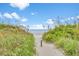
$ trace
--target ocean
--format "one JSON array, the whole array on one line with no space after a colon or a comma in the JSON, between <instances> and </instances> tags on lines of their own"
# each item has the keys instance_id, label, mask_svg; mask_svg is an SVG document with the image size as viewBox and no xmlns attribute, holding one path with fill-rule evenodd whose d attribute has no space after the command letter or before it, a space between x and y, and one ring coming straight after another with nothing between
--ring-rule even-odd
<instances>
[{"instance_id":1,"label":"ocean","mask_svg":"<svg viewBox=\"0 0 79 59\"><path fill-rule=\"evenodd\" d=\"M46 29L30 29L29 32L36 33L43 33L49 31Z\"/></svg>"}]
</instances>

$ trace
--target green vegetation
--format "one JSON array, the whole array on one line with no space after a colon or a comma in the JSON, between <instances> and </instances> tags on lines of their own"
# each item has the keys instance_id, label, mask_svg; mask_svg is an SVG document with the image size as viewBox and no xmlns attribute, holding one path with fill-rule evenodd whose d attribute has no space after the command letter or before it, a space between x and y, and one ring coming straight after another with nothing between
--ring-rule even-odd
<instances>
[{"instance_id":1,"label":"green vegetation","mask_svg":"<svg viewBox=\"0 0 79 59\"><path fill-rule=\"evenodd\" d=\"M35 55L36 51L35 52L34 38L33 34L26 32L20 28L16 26L6 25L1 24L0 27L0 55L5 56L30 56Z\"/></svg>"},{"instance_id":2,"label":"green vegetation","mask_svg":"<svg viewBox=\"0 0 79 59\"><path fill-rule=\"evenodd\" d=\"M44 33L43 37L42 37L44 41L49 42L53 42L58 48L62 48L64 52L65 55L71 55L69 56L75 55L79 55L79 28L77 27L75 26L77 25L69 25L63 26L65 25L59 25L61 26L54 28L56 29L50 29L48 32Z\"/></svg>"}]
</instances>

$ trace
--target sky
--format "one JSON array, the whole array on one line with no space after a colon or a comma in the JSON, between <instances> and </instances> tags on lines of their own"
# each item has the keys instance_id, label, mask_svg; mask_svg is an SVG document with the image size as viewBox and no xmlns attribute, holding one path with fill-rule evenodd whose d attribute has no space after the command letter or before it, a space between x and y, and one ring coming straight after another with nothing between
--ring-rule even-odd
<instances>
[{"instance_id":1,"label":"sky","mask_svg":"<svg viewBox=\"0 0 79 59\"><path fill-rule=\"evenodd\" d=\"M0 3L0 22L2 22L7 23L7 22L11 24L21 24L25 26L28 25L32 26L30 27L33 28L39 28L37 29L42 28L43 28L42 25L42 24L46 25L47 24L53 24L53 26L55 21L59 21L63 23L64 23L65 18L66 19L68 20L72 19L70 22L72 22L72 20L79 15L79 4L77 3L26 3L22 2L24 3ZM58 16L60 16L59 20L58 17Z\"/></svg>"}]
</instances>

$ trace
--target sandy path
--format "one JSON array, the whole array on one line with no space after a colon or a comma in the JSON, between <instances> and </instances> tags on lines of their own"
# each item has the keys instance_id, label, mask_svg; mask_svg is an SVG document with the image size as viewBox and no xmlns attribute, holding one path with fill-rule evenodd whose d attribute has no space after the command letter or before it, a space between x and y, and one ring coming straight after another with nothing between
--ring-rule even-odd
<instances>
[{"instance_id":1,"label":"sandy path","mask_svg":"<svg viewBox=\"0 0 79 59\"><path fill-rule=\"evenodd\" d=\"M40 32L42 33L38 32L31 32L34 34L36 41L35 42L36 48L37 56L64 56L62 52L58 49L56 48L54 44L53 44L42 42L42 46L41 48L41 43L40 43L42 38L42 34L44 33Z\"/></svg>"}]
</instances>

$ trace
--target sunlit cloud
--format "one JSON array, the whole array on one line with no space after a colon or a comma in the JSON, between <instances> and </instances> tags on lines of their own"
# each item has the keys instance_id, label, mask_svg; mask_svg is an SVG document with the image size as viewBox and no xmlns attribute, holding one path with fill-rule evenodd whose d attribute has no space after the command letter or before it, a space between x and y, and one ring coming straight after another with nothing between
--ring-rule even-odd
<instances>
[{"instance_id":1,"label":"sunlit cloud","mask_svg":"<svg viewBox=\"0 0 79 59\"><path fill-rule=\"evenodd\" d=\"M37 15L39 13L37 12L31 12L31 15Z\"/></svg>"},{"instance_id":2,"label":"sunlit cloud","mask_svg":"<svg viewBox=\"0 0 79 59\"><path fill-rule=\"evenodd\" d=\"M22 16L21 16L15 12L10 13L6 12L2 14L0 12L0 18L6 18L4 19L8 18L7 19L17 20L23 22L27 22L27 18L26 18Z\"/></svg>"},{"instance_id":3,"label":"sunlit cloud","mask_svg":"<svg viewBox=\"0 0 79 59\"><path fill-rule=\"evenodd\" d=\"M34 24L36 25L31 25L29 29L44 29L43 25L41 24Z\"/></svg>"},{"instance_id":4,"label":"sunlit cloud","mask_svg":"<svg viewBox=\"0 0 79 59\"><path fill-rule=\"evenodd\" d=\"M21 19L22 23L23 22L29 21L25 18Z\"/></svg>"},{"instance_id":5,"label":"sunlit cloud","mask_svg":"<svg viewBox=\"0 0 79 59\"><path fill-rule=\"evenodd\" d=\"M74 19L74 17L71 17L71 19Z\"/></svg>"},{"instance_id":6,"label":"sunlit cloud","mask_svg":"<svg viewBox=\"0 0 79 59\"><path fill-rule=\"evenodd\" d=\"M11 13L12 17L16 19L20 19L20 17L16 12L12 12L14 13Z\"/></svg>"},{"instance_id":7,"label":"sunlit cloud","mask_svg":"<svg viewBox=\"0 0 79 59\"><path fill-rule=\"evenodd\" d=\"M2 15L6 18L12 19L13 17L12 18L11 14L7 13L5 13Z\"/></svg>"},{"instance_id":8,"label":"sunlit cloud","mask_svg":"<svg viewBox=\"0 0 79 59\"><path fill-rule=\"evenodd\" d=\"M26 24L22 24L21 22L20 26L22 26L26 27Z\"/></svg>"},{"instance_id":9,"label":"sunlit cloud","mask_svg":"<svg viewBox=\"0 0 79 59\"><path fill-rule=\"evenodd\" d=\"M77 17L78 20L79 18L79 16L75 16Z\"/></svg>"},{"instance_id":10,"label":"sunlit cloud","mask_svg":"<svg viewBox=\"0 0 79 59\"><path fill-rule=\"evenodd\" d=\"M35 13L31 13L31 15L35 15Z\"/></svg>"},{"instance_id":11,"label":"sunlit cloud","mask_svg":"<svg viewBox=\"0 0 79 59\"><path fill-rule=\"evenodd\" d=\"M28 7L29 7L29 5L31 4L27 3L27 0L23 0L23 1L19 3L20 2L16 3L10 3L10 7L11 6L15 8L20 8L18 9L23 10Z\"/></svg>"}]
</instances>

